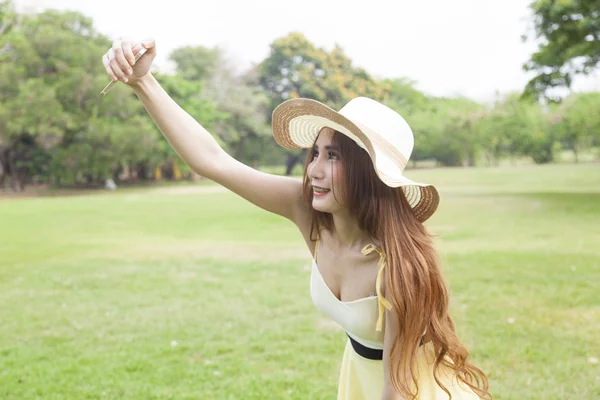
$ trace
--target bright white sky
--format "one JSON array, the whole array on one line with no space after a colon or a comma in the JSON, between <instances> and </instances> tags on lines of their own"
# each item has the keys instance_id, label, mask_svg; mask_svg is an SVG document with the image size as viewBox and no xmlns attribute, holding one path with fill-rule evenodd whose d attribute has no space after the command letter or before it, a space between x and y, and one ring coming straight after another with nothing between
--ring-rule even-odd
<instances>
[{"instance_id":1,"label":"bright white sky","mask_svg":"<svg viewBox=\"0 0 600 400\"><path fill-rule=\"evenodd\" d=\"M96 29L112 38L128 36L141 40L146 37L154 37L159 47L156 65L166 67L169 51L184 45L221 46L242 69L267 57L271 41L292 31L300 31L317 46L329 49L337 42L355 63L377 77L407 77L417 82L417 88L428 94L442 96L466 96L479 101L491 101L497 92L504 93L523 90L529 76L522 69L522 65L536 49L534 43L522 43L521 35L527 33L530 22L528 6L530 0L411 0L305 0L299 1L277 0L172 0L156 2L133 0L15 0L20 8L27 6L77 10L93 18ZM600 73L592 77L576 79L574 90L600 90Z\"/></svg>"}]
</instances>

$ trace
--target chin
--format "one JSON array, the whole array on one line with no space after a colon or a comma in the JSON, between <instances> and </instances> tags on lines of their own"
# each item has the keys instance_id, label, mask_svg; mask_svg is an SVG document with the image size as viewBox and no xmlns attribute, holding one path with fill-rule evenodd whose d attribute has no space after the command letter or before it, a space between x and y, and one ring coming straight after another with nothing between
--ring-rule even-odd
<instances>
[{"instance_id":1,"label":"chin","mask_svg":"<svg viewBox=\"0 0 600 400\"><path fill-rule=\"evenodd\" d=\"M335 204L329 204L329 202L327 202L315 201L313 198L312 206L314 210L325 213L332 213L332 214L339 211L343 208L341 205L336 202Z\"/></svg>"},{"instance_id":2,"label":"chin","mask_svg":"<svg viewBox=\"0 0 600 400\"><path fill-rule=\"evenodd\" d=\"M331 211L326 207L322 207L313 204L312 206L314 210L325 213L330 213Z\"/></svg>"}]
</instances>

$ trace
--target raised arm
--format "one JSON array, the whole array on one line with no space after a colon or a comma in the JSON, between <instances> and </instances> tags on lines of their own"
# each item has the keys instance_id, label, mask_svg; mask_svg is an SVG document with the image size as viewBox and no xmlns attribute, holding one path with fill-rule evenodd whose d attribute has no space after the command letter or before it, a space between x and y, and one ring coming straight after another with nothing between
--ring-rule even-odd
<instances>
[{"instance_id":1,"label":"raised arm","mask_svg":"<svg viewBox=\"0 0 600 400\"><path fill-rule=\"evenodd\" d=\"M212 180L226 187L256 205L266 210L283 216L301 225L305 225L306 208L301 199L302 183L296 179L260 172L237 161L223 150L208 131L204 128L172 99L149 71L152 61L157 53L154 41L148 41L134 45L126 41L115 41L110 51L102 57L108 75L114 80L119 80L131 86L149 114L172 147L178 154L195 172ZM134 65L133 55L141 49L142 45L148 50Z\"/></svg>"}]
</instances>

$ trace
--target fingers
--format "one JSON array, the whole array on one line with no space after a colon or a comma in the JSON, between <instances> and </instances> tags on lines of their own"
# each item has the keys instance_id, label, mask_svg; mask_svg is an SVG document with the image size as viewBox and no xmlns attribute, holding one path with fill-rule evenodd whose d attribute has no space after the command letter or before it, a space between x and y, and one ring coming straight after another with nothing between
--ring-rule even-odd
<instances>
[{"instance_id":1,"label":"fingers","mask_svg":"<svg viewBox=\"0 0 600 400\"><path fill-rule=\"evenodd\" d=\"M111 69L112 73L116 76L117 80L120 80L127 83L128 79L120 64L120 63L112 47L109 51L108 56L109 60L109 66Z\"/></svg>"},{"instance_id":2,"label":"fingers","mask_svg":"<svg viewBox=\"0 0 600 400\"><path fill-rule=\"evenodd\" d=\"M133 43L131 40L123 38L113 42L112 46L102 58L105 69L109 77L114 81L119 80L127 83L129 79L128 76L132 75L133 71L132 67L136 64L135 56L140 50L145 49L147 53L153 53L156 51L154 39L147 39L140 43Z\"/></svg>"},{"instance_id":3,"label":"fingers","mask_svg":"<svg viewBox=\"0 0 600 400\"><path fill-rule=\"evenodd\" d=\"M130 64L125 57L122 41L120 40L114 40L112 49L114 56L111 61L111 65L115 74L116 75L125 82L127 81L126 76L132 73Z\"/></svg>"},{"instance_id":4,"label":"fingers","mask_svg":"<svg viewBox=\"0 0 600 400\"><path fill-rule=\"evenodd\" d=\"M136 55L143 47L141 44L134 44L132 48L132 54Z\"/></svg>"},{"instance_id":5,"label":"fingers","mask_svg":"<svg viewBox=\"0 0 600 400\"><path fill-rule=\"evenodd\" d=\"M113 73L112 68L110 64L110 59L108 53L107 53L102 57L104 67L105 67L107 73L113 82L118 80L117 76Z\"/></svg>"},{"instance_id":6,"label":"fingers","mask_svg":"<svg viewBox=\"0 0 600 400\"><path fill-rule=\"evenodd\" d=\"M111 48L108 53L109 65L113 75L120 80L124 82L128 81L127 75L131 75L131 67L125 56L125 52L123 48L123 42L120 40L115 40Z\"/></svg>"},{"instance_id":7,"label":"fingers","mask_svg":"<svg viewBox=\"0 0 600 400\"><path fill-rule=\"evenodd\" d=\"M153 50L155 46L155 42L154 39L148 38L143 41L142 44L143 47L149 50Z\"/></svg>"},{"instance_id":8,"label":"fingers","mask_svg":"<svg viewBox=\"0 0 600 400\"><path fill-rule=\"evenodd\" d=\"M122 43L123 54L129 65L131 67L135 64L135 60L134 53L132 50L132 43L129 39L124 39L123 38Z\"/></svg>"}]
</instances>

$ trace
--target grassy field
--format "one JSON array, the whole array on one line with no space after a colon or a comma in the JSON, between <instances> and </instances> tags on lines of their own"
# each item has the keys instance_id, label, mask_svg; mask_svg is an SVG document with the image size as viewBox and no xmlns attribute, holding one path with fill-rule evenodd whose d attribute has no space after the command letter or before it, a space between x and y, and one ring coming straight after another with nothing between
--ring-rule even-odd
<instances>
[{"instance_id":1,"label":"grassy field","mask_svg":"<svg viewBox=\"0 0 600 400\"><path fill-rule=\"evenodd\" d=\"M310 255L294 226L282 218L268 214L219 187L207 184L118 190L110 193L0 200L0 399L335 399L338 370L345 341L344 332L317 312L310 299L308 284ZM460 337L470 350L475 363L488 374L495 399L600 399L600 164L465 169L439 169L411 171L410 178L437 184L443 198L439 211L427 224L435 234L452 294L452 312Z\"/></svg>"}]
</instances>

